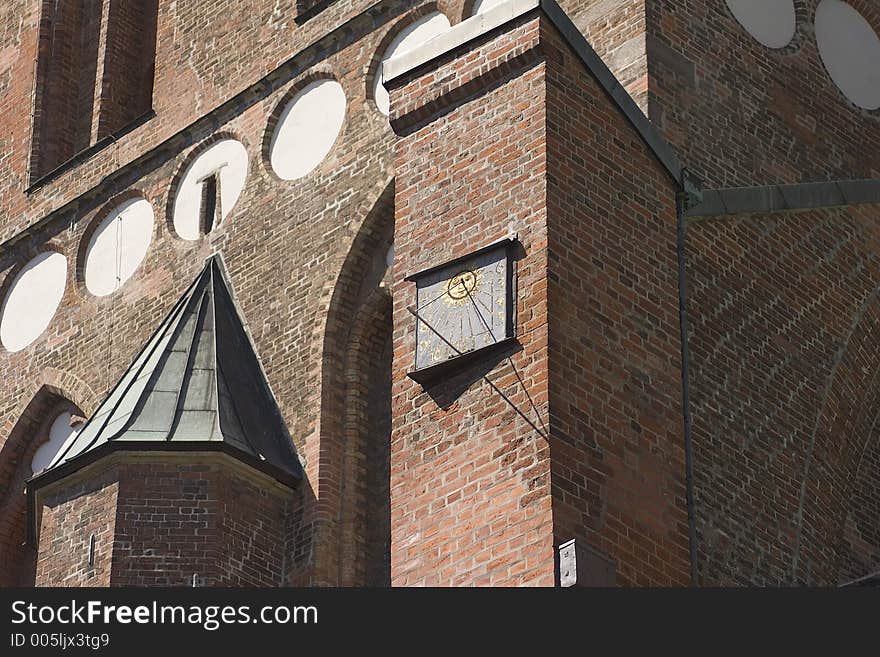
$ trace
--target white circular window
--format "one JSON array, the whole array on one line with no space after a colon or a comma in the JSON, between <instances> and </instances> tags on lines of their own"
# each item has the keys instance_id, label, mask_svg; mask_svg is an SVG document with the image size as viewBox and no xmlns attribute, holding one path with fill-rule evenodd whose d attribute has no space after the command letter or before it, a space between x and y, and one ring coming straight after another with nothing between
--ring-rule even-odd
<instances>
[{"instance_id":1,"label":"white circular window","mask_svg":"<svg viewBox=\"0 0 880 657\"><path fill-rule=\"evenodd\" d=\"M144 199L133 199L123 203L116 208L102 221L93 234L86 251L84 273L86 287L95 296L105 296L111 294L133 275L145 256L152 239L154 220L154 213L151 204Z\"/></svg>"},{"instance_id":2,"label":"white circular window","mask_svg":"<svg viewBox=\"0 0 880 657\"><path fill-rule=\"evenodd\" d=\"M473 15L484 13L489 10L500 5L505 3L508 0L476 0L473 9Z\"/></svg>"},{"instance_id":3,"label":"white circular window","mask_svg":"<svg viewBox=\"0 0 880 657\"><path fill-rule=\"evenodd\" d=\"M244 145L233 139L225 139L214 144L201 153L187 168L178 185L174 201L173 222L176 233L185 240L196 240L210 230L229 214L244 189L248 166L248 156Z\"/></svg>"},{"instance_id":4,"label":"white circular window","mask_svg":"<svg viewBox=\"0 0 880 657\"><path fill-rule=\"evenodd\" d=\"M450 28L450 23L446 16L439 12L434 12L422 17L402 30L393 40L381 58L382 62L415 49L437 35L441 34ZM374 81L374 97L377 105L381 112L387 116L390 112L390 100L389 95L383 84L382 65L380 62Z\"/></svg>"},{"instance_id":5,"label":"white circular window","mask_svg":"<svg viewBox=\"0 0 880 657\"><path fill-rule=\"evenodd\" d=\"M0 341L9 352L20 351L29 345L41 335L49 325L63 296L66 285L67 260L63 255L53 252L45 252L32 259L14 279L0 311Z\"/></svg>"},{"instance_id":6,"label":"white circular window","mask_svg":"<svg viewBox=\"0 0 880 657\"><path fill-rule=\"evenodd\" d=\"M757 40L762 44L770 48L782 48L789 44L796 31L796 20L795 9L793 0L726 0L728 7L740 24Z\"/></svg>"},{"instance_id":7,"label":"white circular window","mask_svg":"<svg viewBox=\"0 0 880 657\"><path fill-rule=\"evenodd\" d=\"M35 475L48 467L65 446L76 436L82 424L78 423L71 427L72 417L71 412L62 412L53 422L49 431L49 440L37 449L31 463L31 470Z\"/></svg>"},{"instance_id":8,"label":"white circular window","mask_svg":"<svg viewBox=\"0 0 880 657\"><path fill-rule=\"evenodd\" d=\"M860 107L871 110L880 108L880 38L865 18L847 3L837 0L823 0L816 9L815 30L819 53L830 76L847 98Z\"/></svg>"},{"instance_id":9,"label":"white circular window","mask_svg":"<svg viewBox=\"0 0 880 657\"><path fill-rule=\"evenodd\" d=\"M270 152L270 163L276 174L285 181L303 177L316 168L329 153L342 128L346 110L346 97L341 85L333 80L320 80L311 83L296 95L282 112L271 141Z\"/></svg>"}]
</instances>

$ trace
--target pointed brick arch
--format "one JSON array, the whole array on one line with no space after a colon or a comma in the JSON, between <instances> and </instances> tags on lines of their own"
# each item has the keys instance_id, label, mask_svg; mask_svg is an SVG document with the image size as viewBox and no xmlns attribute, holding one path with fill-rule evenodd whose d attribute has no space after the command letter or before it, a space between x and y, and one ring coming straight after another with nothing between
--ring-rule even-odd
<instances>
[{"instance_id":1,"label":"pointed brick arch","mask_svg":"<svg viewBox=\"0 0 880 657\"><path fill-rule=\"evenodd\" d=\"M359 309L352 328L345 363L345 403L344 414L342 480L344 493L340 497L340 580L343 585L390 586L390 465L392 326L392 299L387 287L374 287Z\"/></svg>"},{"instance_id":2,"label":"pointed brick arch","mask_svg":"<svg viewBox=\"0 0 880 657\"><path fill-rule=\"evenodd\" d=\"M386 255L393 238L394 213L393 209L394 181L385 186L357 233L341 269L330 299L323 341L321 389L320 437L314 536L316 547L313 584L341 585L361 583L368 569L362 565L367 554L363 534L365 510L346 497L352 490L362 489L367 470L351 460L364 457L363 447L359 442L362 432L353 428L349 404L359 404L364 395L381 395L382 386L376 387L363 367L382 368L364 350L390 339L390 309L386 292L376 292L387 272ZM390 377L386 391L390 401ZM360 564L342 564L350 559Z\"/></svg>"},{"instance_id":3,"label":"pointed brick arch","mask_svg":"<svg viewBox=\"0 0 880 657\"><path fill-rule=\"evenodd\" d=\"M26 511L25 482L31 475L30 465L35 452L48 438L49 426L59 414L67 410L82 417L90 414L98 404L97 395L83 382L68 372L47 368L29 395L23 397L26 401L3 428L3 442L0 448L0 491L5 491L0 500L0 586L27 586L33 584L34 569L32 548L26 546Z\"/></svg>"},{"instance_id":4,"label":"pointed brick arch","mask_svg":"<svg viewBox=\"0 0 880 657\"><path fill-rule=\"evenodd\" d=\"M868 297L854 317L848 337L840 348L817 415L812 437L804 460L798 511L795 521L796 540L791 566L791 584L833 584L837 582L841 553L845 548L846 523L861 470L864 466L863 455L869 453L872 442L877 440L876 426L880 404L880 288L876 288Z\"/></svg>"}]
</instances>

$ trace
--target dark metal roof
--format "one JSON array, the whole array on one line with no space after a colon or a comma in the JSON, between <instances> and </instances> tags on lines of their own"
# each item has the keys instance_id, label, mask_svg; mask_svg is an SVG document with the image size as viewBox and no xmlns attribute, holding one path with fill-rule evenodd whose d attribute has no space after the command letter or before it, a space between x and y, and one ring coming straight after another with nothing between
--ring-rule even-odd
<instances>
[{"instance_id":1,"label":"dark metal roof","mask_svg":"<svg viewBox=\"0 0 880 657\"><path fill-rule=\"evenodd\" d=\"M110 447L140 449L146 445L156 449L193 451L201 442L207 450L222 446L227 453L240 454L246 462L258 461L289 476L301 477L301 467L280 413L243 325L221 268L218 256L214 256L164 320L108 396L78 434L62 449L39 480L58 469L67 470L77 461L88 462L87 455Z\"/></svg>"}]
</instances>

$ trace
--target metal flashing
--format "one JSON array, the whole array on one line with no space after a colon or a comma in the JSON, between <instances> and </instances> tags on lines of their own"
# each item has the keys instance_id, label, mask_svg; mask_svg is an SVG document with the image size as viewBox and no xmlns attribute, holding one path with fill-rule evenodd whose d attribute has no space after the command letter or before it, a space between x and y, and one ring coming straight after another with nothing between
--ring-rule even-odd
<instances>
[{"instance_id":1,"label":"metal flashing","mask_svg":"<svg viewBox=\"0 0 880 657\"><path fill-rule=\"evenodd\" d=\"M702 191L702 202L687 211L686 217L699 217L741 214L766 213L868 204L880 204L880 180L868 179L779 185L775 185L707 190Z\"/></svg>"}]
</instances>

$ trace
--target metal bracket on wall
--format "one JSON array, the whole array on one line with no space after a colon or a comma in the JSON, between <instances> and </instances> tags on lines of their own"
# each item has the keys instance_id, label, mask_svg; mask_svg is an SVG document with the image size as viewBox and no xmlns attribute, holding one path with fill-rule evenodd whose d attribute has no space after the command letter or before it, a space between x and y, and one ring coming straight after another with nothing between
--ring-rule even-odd
<instances>
[{"instance_id":1,"label":"metal bracket on wall","mask_svg":"<svg viewBox=\"0 0 880 657\"><path fill-rule=\"evenodd\" d=\"M681 174L682 191L680 193L683 200L683 211L685 212L701 204L703 200L702 187L702 181L690 171L687 169L682 169Z\"/></svg>"},{"instance_id":2,"label":"metal bracket on wall","mask_svg":"<svg viewBox=\"0 0 880 657\"><path fill-rule=\"evenodd\" d=\"M583 540L573 539L558 546L558 581L560 587L610 587L616 585L616 562L588 545Z\"/></svg>"}]
</instances>

